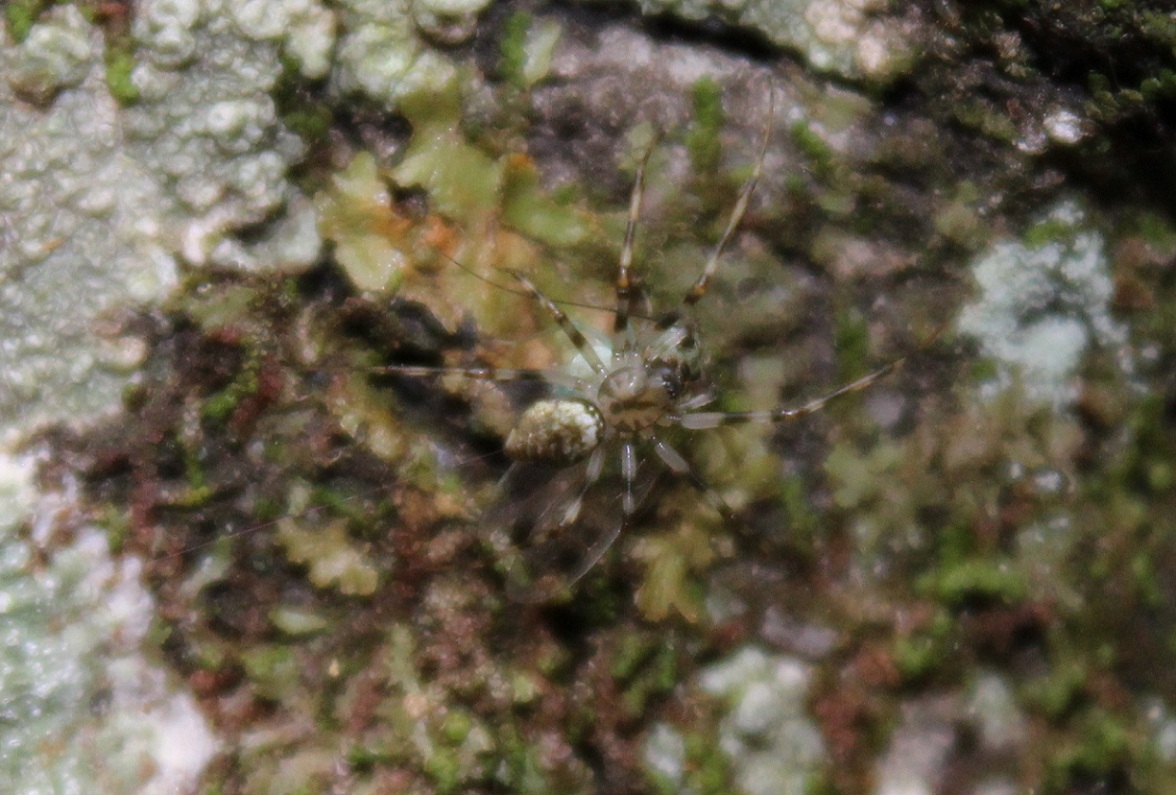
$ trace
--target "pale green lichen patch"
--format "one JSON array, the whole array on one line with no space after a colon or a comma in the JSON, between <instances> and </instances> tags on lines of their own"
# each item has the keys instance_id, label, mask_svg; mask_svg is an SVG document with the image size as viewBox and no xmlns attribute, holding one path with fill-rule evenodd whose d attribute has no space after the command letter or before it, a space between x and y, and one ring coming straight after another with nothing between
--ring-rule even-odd
<instances>
[{"instance_id":1,"label":"pale green lichen patch","mask_svg":"<svg viewBox=\"0 0 1176 795\"><path fill-rule=\"evenodd\" d=\"M0 205L4 205L4 237L12 242L0 247L0 331L7 343L0 352L3 386L0 390L0 423L7 427L38 423L51 418L84 416L112 405L126 377L104 366L104 356L118 340L99 341L95 327L103 313L128 300L149 300L172 282L172 261L150 238L151 223L136 229L111 220L139 215L152 218L157 188L135 163L121 157L116 105L104 92L99 41L74 8L63 8L30 31L29 40L64 36L78 46L68 49L74 68L84 68L85 79L59 84L51 105L39 110L16 100L8 81L0 81L0 156L4 160L6 178L0 186ZM21 49L0 43L0 70L11 73L22 59Z\"/></svg>"},{"instance_id":2,"label":"pale green lichen patch","mask_svg":"<svg viewBox=\"0 0 1176 795\"><path fill-rule=\"evenodd\" d=\"M635 595L636 604L649 621L660 621L675 614L691 622L698 621L701 613L700 596L696 578L698 573L705 570L715 557L714 542L710 534L694 523L685 523L672 532L646 535L632 547L632 557L645 563L646 569L643 580Z\"/></svg>"},{"instance_id":3,"label":"pale green lichen patch","mask_svg":"<svg viewBox=\"0 0 1176 795\"><path fill-rule=\"evenodd\" d=\"M1102 234L1086 225L1084 214L1072 203L1063 203L1026 233L1024 241L1000 241L974 262L973 271L979 291L977 299L960 314L959 330L978 339L984 353L996 359L1001 369L991 389L1006 388L1016 379L1030 396L1060 405L1072 402L1076 393L1072 380L1085 353L1093 347L1121 344L1125 332L1109 313L1113 289Z\"/></svg>"},{"instance_id":4,"label":"pale green lichen patch","mask_svg":"<svg viewBox=\"0 0 1176 795\"><path fill-rule=\"evenodd\" d=\"M8 78L13 89L23 97L32 98L41 103L47 103L61 90L77 86L89 74L99 43L96 32L86 21L79 10L73 6L59 6L42 15L37 24L30 27L26 37L13 54Z\"/></svg>"},{"instance_id":5,"label":"pale green lichen patch","mask_svg":"<svg viewBox=\"0 0 1176 795\"><path fill-rule=\"evenodd\" d=\"M520 89L530 89L546 77L550 68L554 51L562 31L562 26L553 19L536 19L529 13L517 12L507 22L504 28L501 47L502 61L501 67L507 79Z\"/></svg>"},{"instance_id":6,"label":"pale green lichen patch","mask_svg":"<svg viewBox=\"0 0 1176 795\"><path fill-rule=\"evenodd\" d=\"M242 36L257 40L280 40L283 45L283 52L293 58L301 75L309 79L319 79L327 76L332 60L332 49L335 45L337 21L335 15L317 0L244 0L227 4L226 11Z\"/></svg>"},{"instance_id":7,"label":"pale green lichen patch","mask_svg":"<svg viewBox=\"0 0 1176 795\"><path fill-rule=\"evenodd\" d=\"M436 118L418 126L408 150L393 174L401 185L421 187L428 191L439 212L452 217L467 218L484 215L497 205L501 188L503 163L492 159L463 140L455 128L452 119Z\"/></svg>"},{"instance_id":8,"label":"pale green lichen patch","mask_svg":"<svg viewBox=\"0 0 1176 795\"><path fill-rule=\"evenodd\" d=\"M293 236L300 246L271 245L268 233L247 244L235 236L235 231L246 225L275 220L274 229L289 235L290 229L277 222L287 219L287 202L294 216L299 208L285 172L302 154L301 143L278 122L273 100L269 96L281 71L276 42L246 38L216 15L227 6L218 0L152 0L139 5L130 30L136 46L132 81L139 100L122 118L130 145L129 154L151 173L169 175L167 198L156 212L168 252L178 248L188 263L257 267L264 257L267 265L306 266L318 253L318 238Z\"/></svg>"},{"instance_id":9,"label":"pale green lichen patch","mask_svg":"<svg viewBox=\"0 0 1176 795\"><path fill-rule=\"evenodd\" d=\"M439 26L459 40L470 35L475 16L485 5L485 0L464 0L432 6L401 0L386 3L379 0L345 0L339 5L342 33L338 39L332 81L341 93L360 92L389 108L396 108L404 98L416 96L427 97L450 89L458 75L457 67L448 59L425 44L419 35L418 24Z\"/></svg>"},{"instance_id":10,"label":"pale green lichen patch","mask_svg":"<svg viewBox=\"0 0 1176 795\"><path fill-rule=\"evenodd\" d=\"M218 2L179 1L139 3L119 57L105 64L100 35L72 5L41 15L21 45L0 45L0 68L6 75L36 75L37 91L49 105L38 110L16 101L12 86L21 91L19 80L0 82L0 137L7 178L0 188L0 201L6 208L4 237L19 241L0 252L0 301L4 337L12 342L0 355L5 375L0 410L5 425L63 416L78 418L111 405L126 377L105 367L103 358L118 345L117 324L101 320L116 304L154 299L174 283L177 261L255 266L262 257L270 264L305 265L318 254L318 236L282 221L307 216L286 182L286 167L301 155L299 142L280 127L267 94L279 71L275 45L241 40L212 19ZM265 232L246 243L235 235L242 227L272 221L284 240L272 246ZM112 94L120 100L135 99L133 107L120 109Z\"/></svg>"},{"instance_id":11,"label":"pale green lichen patch","mask_svg":"<svg viewBox=\"0 0 1176 795\"><path fill-rule=\"evenodd\" d=\"M740 0L721 2L714 0L640 0L641 9L648 14L669 13L688 20L701 20L713 15L735 24L757 30L777 45L800 51L813 70L885 83L902 74L914 59L914 44L909 38L913 27L900 17L887 16L888 4L877 0Z\"/></svg>"},{"instance_id":12,"label":"pale green lichen patch","mask_svg":"<svg viewBox=\"0 0 1176 795\"><path fill-rule=\"evenodd\" d=\"M51 0L13 0L4 6L4 15L8 31L14 41L21 43L26 39L38 17L42 13L51 5Z\"/></svg>"},{"instance_id":13,"label":"pale green lichen patch","mask_svg":"<svg viewBox=\"0 0 1176 795\"><path fill-rule=\"evenodd\" d=\"M67 495L34 496L31 461L0 455L0 620L6 628L0 641L0 700L5 706L6 719L0 727L0 771L6 790L14 793L92 791L97 784L103 793L157 795L190 789L218 745L189 694L176 691L165 672L141 653L152 619L153 599L141 586L138 560L111 557L103 534L94 527L70 527ZM103 705L101 710L78 709L78 704ZM27 527L38 527L37 538L28 538ZM51 536L60 539L52 548L48 546Z\"/></svg>"},{"instance_id":14,"label":"pale green lichen patch","mask_svg":"<svg viewBox=\"0 0 1176 795\"><path fill-rule=\"evenodd\" d=\"M806 707L811 674L810 668L798 660L771 655L756 647L746 647L701 673L699 684L703 690L726 701L731 709L719 726L719 745L732 759L737 760L736 775L741 790L749 795L804 795L825 761L825 750L819 729L808 715Z\"/></svg>"},{"instance_id":15,"label":"pale green lichen patch","mask_svg":"<svg viewBox=\"0 0 1176 795\"><path fill-rule=\"evenodd\" d=\"M320 235L335 244L334 257L360 290L394 290L408 262L407 252L396 246L397 239L403 235L407 222L394 213L387 186L379 179L375 159L369 154L360 152L344 170L331 178L331 187L314 197Z\"/></svg>"}]
</instances>

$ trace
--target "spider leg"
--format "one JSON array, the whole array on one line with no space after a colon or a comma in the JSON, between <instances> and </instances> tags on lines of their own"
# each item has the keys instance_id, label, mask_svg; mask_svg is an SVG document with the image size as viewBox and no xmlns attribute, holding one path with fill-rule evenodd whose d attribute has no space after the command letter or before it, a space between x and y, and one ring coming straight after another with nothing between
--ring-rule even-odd
<instances>
[{"instance_id":1,"label":"spider leg","mask_svg":"<svg viewBox=\"0 0 1176 795\"><path fill-rule=\"evenodd\" d=\"M686 459L671 446L663 441L655 438L653 443L655 451L660 459L675 476L681 477L693 486L703 497L720 515L725 520L732 520L734 512L722 497L710 488L706 484Z\"/></svg>"},{"instance_id":2,"label":"spider leg","mask_svg":"<svg viewBox=\"0 0 1176 795\"><path fill-rule=\"evenodd\" d=\"M691 430L708 429L725 425L780 422L808 415L819 411L832 401L844 396L865 390L879 380L901 368L911 356L919 355L935 344L950 325L952 321L945 321L935 328L932 333L921 342L915 350L894 360L880 368L827 394L814 399L798 407L784 407L770 410L739 412L697 412L684 414L676 420L681 427Z\"/></svg>"},{"instance_id":3,"label":"spider leg","mask_svg":"<svg viewBox=\"0 0 1176 795\"><path fill-rule=\"evenodd\" d=\"M578 565L570 573L566 585L571 587L586 575L599 561L617 539L627 522L623 519L611 526L607 532L598 538L594 544L590 547Z\"/></svg>"},{"instance_id":4,"label":"spider leg","mask_svg":"<svg viewBox=\"0 0 1176 795\"><path fill-rule=\"evenodd\" d=\"M558 520L550 523L543 519L532 529L532 535L537 534L547 539L539 542L539 547L528 551L539 555L529 557L527 550L508 561L507 592L512 600L527 603L540 603L551 599L568 590L591 570L619 536L627 521L625 517L611 525L585 548L576 552L576 562L560 576L545 575L542 570L546 562L544 554L564 549L569 540L568 534L575 532L574 526L579 520L585 497L591 487L597 482L602 471L605 458L605 448L597 448L587 461L582 480L575 493L563 506L544 512L546 518L558 516ZM500 483L500 488L521 471L517 465L512 465Z\"/></svg>"},{"instance_id":5,"label":"spider leg","mask_svg":"<svg viewBox=\"0 0 1176 795\"><path fill-rule=\"evenodd\" d=\"M621 337L628 328L629 317L634 296L634 285L630 273L633 257L634 241L643 197L646 167L653 150L653 141L640 159L630 199L629 213L619 261L615 288L617 305L614 321L614 335Z\"/></svg>"},{"instance_id":6,"label":"spider leg","mask_svg":"<svg viewBox=\"0 0 1176 795\"><path fill-rule=\"evenodd\" d=\"M913 356L921 354L933 346L950 326L952 321L948 320L941 323L912 351L862 377L798 407L791 408L785 407L770 410L741 412L698 412L682 414L676 421L683 428L691 430L708 429L725 425L780 422L808 415L819 411L832 401L843 396L863 391L879 380L898 370Z\"/></svg>"},{"instance_id":7,"label":"spider leg","mask_svg":"<svg viewBox=\"0 0 1176 795\"><path fill-rule=\"evenodd\" d=\"M769 107L760 145L751 175L742 188L722 236L712 252L702 272L683 298L683 305L691 306L698 302L706 293L717 268L722 255L742 220L755 187L761 175L767 147L770 140L775 103L775 92L773 86L770 95Z\"/></svg>"},{"instance_id":8,"label":"spider leg","mask_svg":"<svg viewBox=\"0 0 1176 795\"><path fill-rule=\"evenodd\" d=\"M366 368L365 372L421 378L453 375L478 380L501 381L539 382L579 390L585 388L583 381L567 374L560 370L546 369L525 369L478 366L464 367L456 366L387 365Z\"/></svg>"},{"instance_id":9,"label":"spider leg","mask_svg":"<svg viewBox=\"0 0 1176 795\"><path fill-rule=\"evenodd\" d=\"M634 487L637 471L637 447L633 441L625 441L621 448L621 473L625 486L622 502L622 515L620 520L614 524L590 546L575 568L571 571L567 581L569 587L581 579L595 566L616 540L635 512L638 502L635 496ZM599 447L593 454L594 458L604 450ZM597 465L597 476L601 466Z\"/></svg>"},{"instance_id":10,"label":"spider leg","mask_svg":"<svg viewBox=\"0 0 1176 795\"><path fill-rule=\"evenodd\" d=\"M508 272L523 288L533 299L540 303L552 317L595 373L602 376L607 375L607 368L582 332L576 326L573 322L557 305L538 290L532 282L519 272L512 270Z\"/></svg>"},{"instance_id":11,"label":"spider leg","mask_svg":"<svg viewBox=\"0 0 1176 795\"><path fill-rule=\"evenodd\" d=\"M592 453L589 459L582 484L576 495L566 507L563 516L558 525L561 531L569 527L577 521L583 505L584 497L593 484L598 480L603 468L604 458L604 448L598 447Z\"/></svg>"},{"instance_id":12,"label":"spider leg","mask_svg":"<svg viewBox=\"0 0 1176 795\"><path fill-rule=\"evenodd\" d=\"M622 502L623 517L627 520L636 512L637 503L634 492L634 485L636 481L637 469L637 454L636 445L631 441L625 441L621 448L621 474L625 487Z\"/></svg>"},{"instance_id":13,"label":"spider leg","mask_svg":"<svg viewBox=\"0 0 1176 795\"><path fill-rule=\"evenodd\" d=\"M820 411L830 402L840 397L862 391L877 381L900 368L908 358L904 356L863 377L842 386L827 394L814 399L798 407L784 407L770 410L739 412L699 412L684 414L679 421L681 427L692 430L707 429L727 425L754 423L770 423L794 419Z\"/></svg>"}]
</instances>

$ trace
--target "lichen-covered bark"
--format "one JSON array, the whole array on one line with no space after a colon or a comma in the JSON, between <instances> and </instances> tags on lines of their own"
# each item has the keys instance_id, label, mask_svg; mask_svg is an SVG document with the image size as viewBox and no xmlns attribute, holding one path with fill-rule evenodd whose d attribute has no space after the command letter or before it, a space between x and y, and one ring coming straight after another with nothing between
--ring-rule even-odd
<instances>
[{"instance_id":1,"label":"lichen-covered bark","mask_svg":"<svg viewBox=\"0 0 1176 795\"><path fill-rule=\"evenodd\" d=\"M121 304L142 262L195 268L163 304L101 325L143 365L114 420L42 435L45 484L79 482L107 529L113 560L141 564L160 630L145 637L199 704L225 755L204 774L208 792L624 792L1165 791L1176 765L1176 683L1168 660L1174 623L1172 296L1176 235L1171 198L1176 23L1163 3L646 2L639 6L449 2L155 2L129 7L11 3L2 55L4 118L24 122L28 142L4 136L7 203L0 295L12 345L8 379L57 387L82 380L106 406L121 381L20 376L42 360L28 340L52 336L66 364L85 352L96 311ZM407 376L386 366L563 368L575 353L506 272L519 270L585 327L607 328L633 170L653 145L635 263L655 312L676 309L720 233L767 125L765 177L696 317L724 411L799 404L907 353L906 367L864 393L796 423L678 434L673 440L735 515L726 522L687 484L651 483L641 518L564 601L512 602L512 518L537 506L500 500L501 442L533 391L475 378ZM4 582L25 583L92 535L68 528L30 534L10 524L5 549L40 557L3 569ZM607 525L622 495L613 465L587 502L583 526ZM10 390L0 401L10 418L61 416L37 392ZM101 129L73 143L61 120L98 96ZM70 313L27 286L53 277L52 296L87 309ZM72 145L82 158L37 155Z\"/></svg>"}]
</instances>

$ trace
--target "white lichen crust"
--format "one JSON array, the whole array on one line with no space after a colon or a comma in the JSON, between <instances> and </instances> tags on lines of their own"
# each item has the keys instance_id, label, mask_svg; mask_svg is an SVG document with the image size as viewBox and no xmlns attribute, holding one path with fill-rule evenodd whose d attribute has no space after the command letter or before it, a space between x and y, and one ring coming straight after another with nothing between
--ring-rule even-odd
<instances>
[{"instance_id":1,"label":"white lichen crust","mask_svg":"<svg viewBox=\"0 0 1176 795\"><path fill-rule=\"evenodd\" d=\"M1115 289L1101 232L1089 225L1080 206L1066 200L1051 209L1024 242L1010 239L996 242L973 262L973 275L979 289L977 297L961 311L958 328L978 341L983 351L1000 365L996 380L986 385L986 391L1000 391L1019 381L1028 397L1061 407L1077 400L1079 388L1074 379L1084 354L1089 348L1121 345L1127 333L1110 312Z\"/></svg>"},{"instance_id":2,"label":"white lichen crust","mask_svg":"<svg viewBox=\"0 0 1176 795\"><path fill-rule=\"evenodd\" d=\"M15 43L0 24L0 72L13 77L0 85L0 266L0 428L25 428L62 418L80 422L117 404L125 384L125 356L108 366L105 357L112 344L97 333L101 327L118 332L105 318L127 303L156 301L176 282L179 263L228 267L306 267L321 249L311 206L290 183L285 172L304 153L300 140L282 125L270 93L282 72L278 42L245 36L226 17L227 0L142 0L131 24L135 64L129 79L139 97L131 107L120 106L107 86L101 33L74 6L57 6L38 18L23 43ZM237 17L266 32L258 17L242 16L253 4L242 7ZM238 233L244 228L263 232L244 241Z\"/></svg>"},{"instance_id":3,"label":"white lichen crust","mask_svg":"<svg viewBox=\"0 0 1176 795\"><path fill-rule=\"evenodd\" d=\"M598 447L603 438L604 420L597 408L586 400L576 399L540 400L527 409L509 435L505 447L507 454L516 461L565 465L581 460Z\"/></svg>"},{"instance_id":4,"label":"white lichen crust","mask_svg":"<svg viewBox=\"0 0 1176 795\"><path fill-rule=\"evenodd\" d=\"M862 79L885 83L902 74L913 54L913 25L885 0L639 0L638 5L646 15L669 15L693 21L717 18L742 27L755 29L775 44L798 52L814 70L854 80Z\"/></svg>"}]
</instances>

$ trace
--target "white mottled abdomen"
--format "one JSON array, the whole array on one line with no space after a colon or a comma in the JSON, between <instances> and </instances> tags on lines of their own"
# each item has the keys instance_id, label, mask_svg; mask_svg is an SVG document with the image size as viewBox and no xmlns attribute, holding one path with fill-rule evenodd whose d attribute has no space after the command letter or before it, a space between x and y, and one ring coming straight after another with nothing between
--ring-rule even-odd
<instances>
[{"instance_id":1,"label":"white mottled abdomen","mask_svg":"<svg viewBox=\"0 0 1176 795\"><path fill-rule=\"evenodd\" d=\"M537 463L547 462L562 465L573 463L584 458L600 444L603 438L604 421L598 409L588 401L579 399L538 400L521 415L518 423L508 436L505 445L506 454L513 460Z\"/></svg>"}]
</instances>

